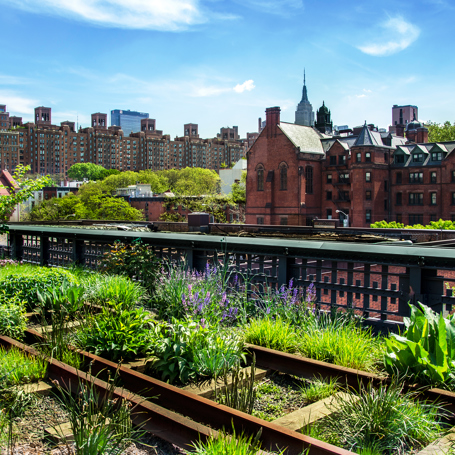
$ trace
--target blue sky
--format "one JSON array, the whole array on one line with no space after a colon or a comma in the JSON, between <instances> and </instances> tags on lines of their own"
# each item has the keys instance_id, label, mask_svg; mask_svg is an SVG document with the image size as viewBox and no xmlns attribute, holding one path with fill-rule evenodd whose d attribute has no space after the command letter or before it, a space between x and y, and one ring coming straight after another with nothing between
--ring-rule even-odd
<instances>
[{"instance_id":1,"label":"blue sky","mask_svg":"<svg viewBox=\"0 0 455 455\"><path fill-rule=\"evenodd\" d=\"M11 113L32 121L34 107L41 105L52 107L52 123L79 118L81 126L89 126L91 113L122 109L144 111L157 120L157 127L172 136L183 134L183 123L198 123L201 137L213 137L222 126L238 125L242 137L248 131L257 131L257 117L265 118L265 107L278 106L282 107L282 120L293 122L295 108L301 97L303 67L306 68L308 95L315 111L325 100L335 124L354 126L367 121L386 128L391 122L392 104L417 104L421 121L455 121L455 69L453 24L455 19L455 3L451 0L380 1L232 0L0 0L0 26L3 38L0 73L0 103L6 103Z\"/></svg>"}]
</instances>

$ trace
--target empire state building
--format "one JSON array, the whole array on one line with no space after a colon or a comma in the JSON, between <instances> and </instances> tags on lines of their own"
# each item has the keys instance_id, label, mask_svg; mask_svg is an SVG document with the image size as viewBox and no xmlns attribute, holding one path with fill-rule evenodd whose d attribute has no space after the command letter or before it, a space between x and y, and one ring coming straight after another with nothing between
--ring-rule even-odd
<instances>
[{"instance_id":1,"label":"empire state building","mask_svg":"<svg viewBox=\"0 0 455 455\"><path fill-rule=\"evenodd\" d=\"M311 104L308 99L307 91L305 79L305 71L304 73L304 81L302 93L302 98L300 102L297 107L295 114L295 124L306 126L314 126L314 113Z\"/></svg>"}]
</instances>

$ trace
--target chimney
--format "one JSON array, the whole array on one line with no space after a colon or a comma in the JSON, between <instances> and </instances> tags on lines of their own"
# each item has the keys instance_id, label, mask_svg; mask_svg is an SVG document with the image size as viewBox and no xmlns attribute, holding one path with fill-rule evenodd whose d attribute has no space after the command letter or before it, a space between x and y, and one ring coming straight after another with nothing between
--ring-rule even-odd
<instances>
[{"instance_id":1,"label":"chimney","mask_svg":"<svg viewBox=\"0 0 455 455\"><path fill-rule=\"evenodd\" d=\"M266 120L267 138L273 138L277 137L278 132L278 128L277 126L280 122L280 111L281 111L280 107L272 107L266 109Z\"/></svg>"},{"instance_id":2,"label":"chimney","mask_svg":"<svg viewBox=\"0 0 455 455\"><path fill-rule=\"evenodd\" d=\"M425 127L421 127L417 129L417 143L428 143L428 129Z\"/></svg>"},{"instance_id":3,"label":"chimney","mask_svg":"<svg viewBox=\"0 0 455 455\"><path fill-rule=\"evenodd\" d=\"M262 132L261 131L262 123L262 119L260 118L258 118L258 133Z\"/></svg>"}]
</instances>

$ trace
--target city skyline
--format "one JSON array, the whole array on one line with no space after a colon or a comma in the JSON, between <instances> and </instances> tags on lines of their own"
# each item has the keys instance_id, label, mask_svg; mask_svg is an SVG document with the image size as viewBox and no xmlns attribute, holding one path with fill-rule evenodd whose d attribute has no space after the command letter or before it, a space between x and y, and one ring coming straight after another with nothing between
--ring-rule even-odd
<instances>
[{"instance_id":1,"label":"city skyline","mask_svg":"<svg viewBox=\"0 0 455 455\"><path fill-rule=\"evenodd\" d=\"M309 99L315 111L325 102L331 111L334 124L360 125L366 120L383 128L391 124L391 109L393 105L417 104L422 121L455 121L452 108L455 98L449 76L455 67L455 62L443 57L451 54L450 28L455 8L442 0L422 0L412 3L384 1L358 5L352 2L315 4L298 0L265 1L171 0L138 0L131 2L120 0L93 1L19 0L13 4L0 0L2 11L0 22L5 39L11 43L2 50L3 64L0 74L0 103L6 104L11 113L32 122L34 107L42 105L52 108L53 124L69 119L85 127L90 126L90 114L119 108L147 112L157 120L157 128L172 136L180 136L185 123L198 123L201 137L215 137L221 127L238 125L241 137L257 130L257 117L264 117L265 107L281 106L283 121L293 122L296 107L301 98L304 66Z\"/></svg>"}]
</instances>

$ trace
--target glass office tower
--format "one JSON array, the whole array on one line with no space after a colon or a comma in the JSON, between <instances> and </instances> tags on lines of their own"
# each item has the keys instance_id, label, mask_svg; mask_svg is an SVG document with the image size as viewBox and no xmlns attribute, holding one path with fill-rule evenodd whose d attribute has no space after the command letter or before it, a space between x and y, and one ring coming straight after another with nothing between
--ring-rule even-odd
<instances>
[{"instance_id":1,"label":"glass office tower","mask_svg":"<svg viewBox=\"0 0 455 455\"><path fill-rule=\"evenodd\" d=\"M149 114L135 111L125 110L121 110L117 109L111 111L111 126L120 126L122 129L125 135L129 135L132 132L137 132L141 131L141 119L149 118Z\"/></svg>"}]
</instances>

